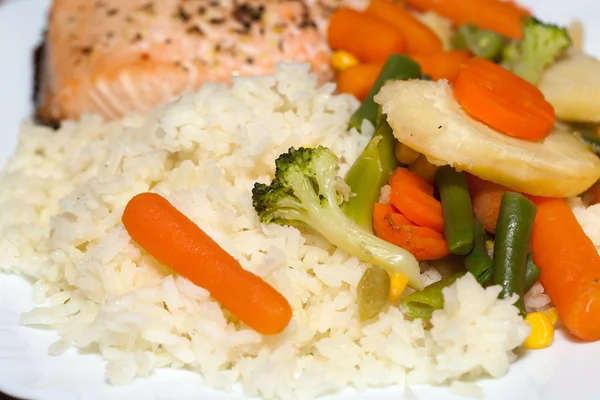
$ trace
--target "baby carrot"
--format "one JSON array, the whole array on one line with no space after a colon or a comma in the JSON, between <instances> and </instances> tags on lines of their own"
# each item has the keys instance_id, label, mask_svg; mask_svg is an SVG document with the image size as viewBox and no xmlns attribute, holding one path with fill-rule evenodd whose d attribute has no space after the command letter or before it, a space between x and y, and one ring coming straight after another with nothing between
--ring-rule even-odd
<instances>
[{"instance_id":1,"label":"baby carrot","mask_svg":"<svg viewBox=\"0 0 600 400\"><path fill-rule=\"evenodd\" d=\"M267 335L280 333L288 324L292 315L292 310L286 299L277 291L255 274L243 269L238 262L195 224L164 198L154 193L141 193L131 199L124 210L122 221L130 236L143 248L159 261L199 286L209 291L212 296L234 315L259 333Z\"/></svg>"},{"instance_id":2,"label":"baby carrot","mask_svg":"<svg viewBox=\"0 0 600 400\"><path fill-rule=\"evenodd\" d=\"M556 119L553 107L547 102L539 89L533 85L500 66L482 58L474 57L463 63L453 83L453 91L456 98L463 108L470 116L507 135L527 140L535 141L545 138L551 131Z\"/></svg>"},{"instance_id":3,"label":"baby carrot","mask_svg":"<svg viewBox=\"0 0 600 400\"><path fill-rule=\"evenodd\" d=\"M363 63L348 68L340 72L337 78L337 88L340 93L345 93L354 95L358 100L363 101L367 96L373 85L377 79L383 67L383 63Z\"/></svg>"},{"instance_id":4,"label":"baby carrot","mask_svg":"<svg viewBox=\"0 0 600 400\"><path fill-rule=\"evenodd\" d=\"M407 4L416 8L422 11L433 11L451 20L456 27L468 23L472 23L483 29L488 29L499 33L509 38L518 39L522 37L522 32L520 20L523 15L527 15L527 11L510 3L496 0L405 0Z\"/></svg>"},{"instance_id":5,"label":"baby carrot","mask_svg":"<svg viewBox=\"0 0 600 400\"><path fill-rule=\"evenodd\" d=\"M566 328L575 336L586 341L600 340L600 256L596 248L584 231L564 199L540 198L532 198L538 209L533 228L532 241L533 260L541 269L540 281L554 304Z\"/></svg>"},{"instance_id":6,"label":"baby carrot","mask_svg":"<svg viewBox=\"0 0 600 400\"><path fill-rule=\"evenodd\" d=\"M454 80L459 72L461 64L471 58L472 58L472 54L468 51L464 50L452 50L454 51L441 52L433 54L417 54L411 55L411 58L421 66L423 73L430 76L434 80L446 79L450 81Z\"/></svg>"},{"instance_id":7,"label":"baby carrot","mask_svg":"<svg viewBox=\"0 0 600 400\"><path fill-rule=\"evenodd\" d=\"M377 236L389 242L405 249L412 253L417 260L433 260L441 258L450 253L448 246L442 234L430 228L418 226L416 226L404 216L396 211L392 206L376 203L373 212L374 230Z\"/></svg>"},{"instance_id":8,"label":"baby carrot","mask_svg":"<svg viewBox=\"0 0 600 400\"><path fill-rule=\"evenodd\" d=\"M406 51L410 54L428 54L437 53L443 51L443 45L441 40L436 34L401 5L393 3L388 0L371 0L370 4L365 11L365 13L389 24L399 30L406 39Z\"/></svg>"},{"instance_id":9,"label":"baby carrot","mask_svg":"<svg viewBox=\"0 0 600 400\"><path fill-rule=\"evenodd\" d=\"M404 38L400 32L392 26L373 17L351 9L342 7L337 10L331 17L328 32L328 42L330 47L334 50L344 50L349 52L356 56L361 62L384 62L391 54L404 52L405 48Z\"/></svg>"},{"instance_id":10,"label":"baby carrot","mask_svg":"<svg viewBox=\"0 0 600 400\"><path fill-rule=\"evenodd\" d=\"M486 231L493 234L494 233L500 210L502 195L510 189L492 182L481 179L472 175L467 175L467 180L471 197L474 215L481 223Z\"/></svg>"}]
</instances>

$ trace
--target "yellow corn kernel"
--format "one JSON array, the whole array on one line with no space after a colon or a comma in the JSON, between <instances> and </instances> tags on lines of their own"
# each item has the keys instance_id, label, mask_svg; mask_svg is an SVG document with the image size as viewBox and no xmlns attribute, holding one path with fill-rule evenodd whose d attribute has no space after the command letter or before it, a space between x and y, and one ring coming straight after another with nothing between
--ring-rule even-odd
<instances>
[{"instance_id":1,"label":"yellow corn kernel","mask_svg":"<svg viewBox=\"0 0 600 400\"><path fill-rule=\"evenodd\" d=\"M394 302L402 293L405 289L408 281L407 277L403 274L399 273L393 273L391 276L390 292L389 294L390 302Z\"/></svg>"},{"instance_id":2,"label":"yellow corn kernel","mask_svg":"<svg viewBox=\"0 0 600 400\"><path fill-rule=\"evenodd\" d=\"M524 349L538 349L547 347L553 342L554 334L554 327L549 317L544 312L535 312L527 315L525 319L526 323L528 323L532 329L530 334L523 344Z\"/></svg>"},{"instance_id":3,"label":"yellow corn kernel","mask_svg":"<svg viewBox=\"0 0 600 400\"><path fill-rule=\"evenodd\" d=\"M559 316L557 311L556 308L553 307L543 312L550 320L553 326L556 326Z\"/></svg>"},{"instance_id":4,"label":"yellow corn kernel","mask_svg":"<svg viewBox=\"0 0 600 400\"><path fill-rule=\"evenodd\" d=\"M417 160L420 154L411 148L399 142L396 142L395 151L395 155L398 161L402 164L407 165L411 164Z\"/></svg>"},{"instance_id":5,"label":"yellow corn kernel","mask_svg":"<svg viewBox=\"0 0 600 400\"><path fill-rule=\"evenodd\" d=\"M344 51L336 51L331 55L330 59L330 63L332 67L335 71L340 72L346 69L356 65L359 63L355 56L348 52Z\"/></svg>"},{"instance_id":6,"label":"yellow corn kernel","mask_svg":"<svg viewBox=\"0 0 600 400\"><path fill-rule=\"evenodd\" d=\"M429 183L433 184L435 180L435 175L437 167L428 161L425 155L421 154L415 162L411 163L408 167L409 170Z\"/></svg>"}]
</instances>

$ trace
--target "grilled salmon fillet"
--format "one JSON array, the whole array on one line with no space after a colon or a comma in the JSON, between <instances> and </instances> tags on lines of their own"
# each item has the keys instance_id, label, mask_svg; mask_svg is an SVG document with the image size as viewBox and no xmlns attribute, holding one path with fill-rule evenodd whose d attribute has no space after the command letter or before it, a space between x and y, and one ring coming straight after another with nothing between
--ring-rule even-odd
<instances>
[{"instance_id":1,"label":"grilled salmon fillet","mask_svg":"<svg viewBox=\"0 0 600 400\"><path fill-rule=\"evenodd\" d=\"M189 90L196 90L206 81L224 82L232 76L271 73L279 61L310 61L322 82L333 77L328 63L329 53L325 36L327 22L331 13L341 5L363 8L368 0L272 0L268 1L204 0L54 0L51 8L43 52L40 56L36 98L38 118L47 123L76 118L82 113L94 113L109 119L119 118L132 111L146 111Z\"/></svg>"}]
</instances>

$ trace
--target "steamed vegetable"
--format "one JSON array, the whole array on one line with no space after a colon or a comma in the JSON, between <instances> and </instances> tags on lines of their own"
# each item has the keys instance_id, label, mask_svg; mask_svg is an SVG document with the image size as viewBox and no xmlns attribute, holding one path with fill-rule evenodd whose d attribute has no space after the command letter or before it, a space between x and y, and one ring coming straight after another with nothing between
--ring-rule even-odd
<instances>
[{"instance_id":1,"label":"steamed vegetable","mask_svg":"<svg viewBox=\"0 0 600 400\"><path fill-rule=\"evenodd\" d=\"M522 78L533 84L538 83L544 70L555 62L571 45L571 41L567 29L553 25L544 23L532 17L528 17L525 21L523 28L523 39L512 42L505 47L502 59L502 64L511 71Z\"/></svg>"},{"instance_id":2,"label":"steamed vegetable","mask_svg":"<svg viewBox=\"0 0 600 400\"><path fill-rule=\"evenodd\" d=\"M383 64L378 62L374 62L370 63L364 63L349 67L341 71L338 75L336 81L338 92L343 93L350 94L356 97L359 101L364 101L367 97L382 69ZM357 128L360 128L360 124Z\"/></svg>"},{"instance_id":3,"label":"steamed vegetable","mask_svg":"<svg viewBox=\"0 0 600 400\"><path fill-rule=\"evenodd\" d=\"M372 0L365 11L366 14L372 16L385 22L396 28L402 34L405 39L406 45L406 52L409 54L431 54L441 52L443 49L442 43L436 34L401 5L387 0Z\"/></svg>"},{"instance_id":4,"label":"steamed vegetable","mask_svg":"<svg viewBox=\"0 0 600 400\"><path fill-rule=\"evenodd\" d=\"M600 122L600 84L600 61L593 57L581 54L565 57L546 69L542 75L538 85L548 101L552 104L559 119L566 121L593 122Z\"/></svg>"},{"instance_id":5,"label":"steamed vegetable","mask_svg":"<svg viewBox=\"0 0 600 400\"><path fill-rule=\"evenodd\" d=\"M464 275L464 271L447 278L443 279L428 286L422 292L416 292L406 297L402 301L402 308L405 313L415 318L430 319L432 315L433 311L442 309L444 305L443 289L453 284L456 280Z\"/></svg>"},{"instance_id":6,"label":"steamed vegetable","mask_svg":"<svg viewBox=\"0 0 600 400\"><path fill-rule=\"evenodd\" d=\"M345 179L353 194L342 208L346 216L352 219L357 225L372 233L373 221L373 207L380 197L380 189L387 184L391 174L397 167L398 163L395 157L395 139L387 122L383 118L373 137L349 171Z\"/></svg>"},{"instance_id":7,"label":"steamed vegetable","mask_svg":"<svg viewBox=\"0 0 600 400\"><path fill-rule=\"evenodd\" d=\"M390 275L384 270L378 267L369 267L363 274L358 284L357 291L357 297L359 313L359 317L362 322L372 318L381 312L385 306L389 304L389 295L391 283Z\"/></svg>"},{"instance_id":8,"label":"steamed vegetable","mask_svg":"<svg viewBox=\"0 0 600 400\"><path fill-rule=\"evenodd\" d=\"M499 0L406 0L407 4L416 8L422 11L433 11L451 20L455 26L472 23L480 28L494 31L504 36L511 38L520 38L522 35L521 25L520 21L523 16L528 14L528 11L514 5L513 3Z\"/></svg>"},{"instance_id":9,"label":"steamed vegetable","mask_svg":"<svg viewBox=\"0 0 600 400\"><path fill-rule=\"evenodd\" d=\"M481 285L485 285L489 281L493 274L494 269L492 260L488 254L486 247L486 242L487 238L486 233L481 224L476 218L473 225L474 227L474 236L473 247L470 253L466 256L464 261L466 270L472 274Z\"/></svg>"},{"instance_id":10,"label":"steamed vegetable","mask_svg":"<svg viewBox=\"0 0 600 400\"><path fill-rule=\"evenodd\" d=\"M333 53L330 58L330 63L334 71L340 72L359 64L359 62L354 55L346 51L341 50Z\"/></svg>"},{"instance_id":11,"label":"steamed vegetable","mask_svg":"<svg viewBox=\"0 0 600 400\"><path fill-rule=\"evenodd\" d=\"M433 54L419 54L411 55L411 58L419 64L424 74L428 75L433 80L446 79L450 81L453 81L458 73L461 64L473 56L470 52L462 50L452 50L454 51L441 52Z\"/></svg>"},{"instance_id":12,"label":"steamed vegetable","mask_svg":"<svg viewBox=\"0 0 600 400\"><path fill-rule=\"evenodd\" d=\"M414 184L408 181L401 181L396 184L391 184L391 188L390 201L396 209L412 222L417 225L430 228L441 233L444 231L444 223L441 203L430 194L422 190L420 186Z\"/></svg>"},{"instance_id":13,"label":"steamed vegetable","mask_svg":"<svg viewBox=\"0 0 600 400\"><path fill-rule=\"evenodd\" d=\"M407 285L407 278L403 274L395 273L390 276L390 285L389 298L390 302L394 302L404 291Z\"/></svg>"},{"instance_id":14,"label":"steamed vegetable","mask_svg":"<svg viewBox=\"0 0 600 400\"><path fill-rule=\"evenodd\" d=\"M506 192L503 196L496 230L493 263L494 272L493 277L493 284L502 286L500 298L509 297L516 293L519 297L515 305L524 317L525 314L524 296L525 292L525 273L532 230L536 212L536 207L530 200L520 194L512 192Z\"/></svg>"},{"instance_id":15,"label":"steamed vegetable","mask_svg":"<svg viewBox=\"0 0 600 400\"><path fill-rule=\"evenodd\" d=\"M449 166L441 166L436 173L436 182L442 204L444 227L444 233L450 250L453 254L464 255L468 254L471 250L473 246L474 235L473 218L473 212L465 173L458 172Z\"/></svg>"},{"instance_id":16,"label":"steamed vegetable","mask_svg":"<svg viewBox=\"0 0 600 400\"><path fill-rule=\"evenodd\" d=\"M264 334L276 334L281 332L288 324L292 316L292 310L286 299L278 292L258 276L242 268L240 264L195 224L164 198L154 193L141 193L130 200L123 213L122 222L131 237L143 248L159 261L199 286L207 289L214 298L239 319L258 332Z\"/></svg>"},{"instance_id":17,"label":"steamed vegetable","mask_svg":"<svg viewBox=\"0 0 600 400\"><path fill-rule=\"evenodd\" d=\"M280 155L276 161L275 177L270 184L256 183L252 191L253 205L262 223L273 223L311 228L322 235L334 245L365 262L384 268L389 273L403 273L408 279L409 285L416 289L422 289L422 284L419 278L419 264L411 253L371 234L358 226L342 212L340 204L348 200L350 189L346 183L336 175L339 169L337 157L327 148L320 146L316 148L292 148L286 153Z\"/></svg>"},{"instance_id":18,"label":"steamed vegetable","mask_svg":"<svg viewBox=\"0 0 600 400\"><path fill-rule=\"evenodd\" d=\"M360 106L350 118L349 126L360 129L363 120L367 119L375 126L378 120L379 106L374 102L373 98L387 81L392 80L398 80L417 79L421 74L421 69L414 61L404 56L398 54L394 54L389 56L375 81L372 86L368 94Z\"/></svg>"},{"instance_id":19,"label":"steamed vegetable","mask_svg":"<svg viewBox=\"0 0 600 400\"><path fill-rule=\"evenodd\" d=\"M531 252L528 256L525 269L524 288L524 292L527 293L533 286L538 280L541 274L541 269L537 266L533 260L533 256Z\"/></svg>"},{"instance_id":20,"label":"steamed vegetable","mask_svg":"<svg viewBox=\"0 0 600 400\"><path fill-rule=\"evenodd\" d=\"M475 217L480 221L485 231L494 234L500 208L501 202L503 194L510 189L495 183L478 178L472 175L468 175L467 178L469 188Z\"/></svg>"},{"instance_id":21,"label":"steamed vegetable","mask_svg":"<svg viewBox=\"0 0 600 400\"><path fill-rule=\"evenodd\" d=\"M591 341L600 340L600 254L575 217L565 199L532 198L538 209L534 225L532 239L533 260L541 269L541 282L557 310L567 330L582 340Z\"/></svg>"},{"instance_id":22,"label":"steamed vegetable","mask_svg":"<svg viewBox=\"0 0 600 400\"><path fill-rule=\"evenodd\" d=\"M365 14L349 8L342 7L335 11L331 17L327 34L329 46L334 50L345 50L352 54L362 62L370 62L385 61L391 54L404 52L405 46L405 41L402 35L398 30L386 23Z\"/></svg>"},{"instance_id":23,"label":"steamed vegetable","mask_svg":"<svg viewBox=\"0 0 600 400\"><path fill-rule=\"evenodd\" d=\"M462 50L466 50L470 52L475 56L494 61L499 60L502 54L505 45L507 41L503 36L493 31L478 28L476 25L469 23L459 27L452 37L452 44L455 49Z\"/></svg>"},{"instance_id":24,"label":"steamed vegetable","mask_svg":"<svg viewBox=\"0 0 600 400\"><path fill-rule=\"evenodd\" d=\"M542 312L533 312L526 316L525 320L531 328L531 332L530 334L523 344L523 348L528 349L539 349L547 347L553 342L554 336L554 326L548 316Z\"/></svg>"},{"instance_id":25,"label":"steamed vegetable","mask_svg":"<svg viewBox=\"0 0 600 400\"><path fill-rule=\"evenodd\" d=\"M449 254L449 250L446 242L442 234L430 228L416 225L409 220L390 205L376 203L373 210L374 229L377 236L389 242L407 250L418 260L433 260L441 258Z\"/></svg>"},{"instance_id":26,"label":"steamed vegetable","mask_svg":"<svg viewBox=\"0 0 600 400\"><path fill-rule=\"evenodd\" d=\"M375 98L376 102L383 105L383 111L397 139L427 157L430 162L439 165L449 165L484 179L507 187L515 191L550 197L570 197L582 193L600 178L600 159L587 149L586 145L569 133L556 128L542 141L534 142L521 140L498 132L468 116L462 109L454 97L450 86L444 81L433 82L415 80L388 82Z\"/></svg>"},{"instance_id":27,"label":"steamed vegetable","mask_svg":"<svg viewBox=\"0 0 600 400\"><path fill-rule=\"evenodd\" d=\"M479 58L472 58L461 65L457 76L453 84L453 92L456 99L470 116L505 134L519 138L534 141L543 139L550 133L556 120L552 106L546 101L538 88L501 67L493 62Z\"/></svg>"}]
</instances>

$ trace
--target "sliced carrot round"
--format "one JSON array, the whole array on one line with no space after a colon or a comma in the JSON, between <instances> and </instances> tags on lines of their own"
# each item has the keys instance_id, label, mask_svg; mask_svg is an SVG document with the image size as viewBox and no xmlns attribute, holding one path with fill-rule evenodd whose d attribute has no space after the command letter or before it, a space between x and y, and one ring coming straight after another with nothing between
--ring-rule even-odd
<instances>
[{"instance_id":1,"label":"sliced carrot round","mask_svg":"<svg viewBox=\"0 0 600 400\"><path fill-rule=\"evenodd\" d=\"M453 91L457 100L470 116L507 135L527 140L537 141L545 138L551 131L556 119L552 105L546 101L540 90L533 85L500 66L481 58L471 58L462 64L456 78L453 82Z\"/></svg>"}]
</instances>

